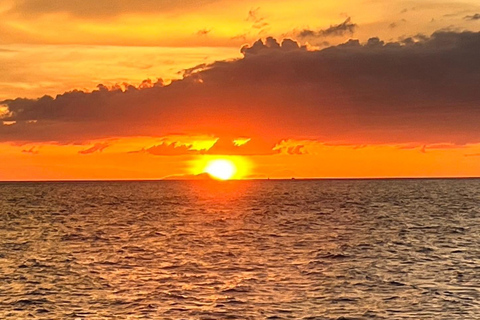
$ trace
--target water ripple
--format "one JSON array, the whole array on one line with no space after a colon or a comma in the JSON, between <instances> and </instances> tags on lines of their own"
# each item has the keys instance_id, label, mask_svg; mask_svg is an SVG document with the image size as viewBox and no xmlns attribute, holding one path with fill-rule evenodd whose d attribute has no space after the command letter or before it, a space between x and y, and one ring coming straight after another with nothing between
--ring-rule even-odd
<instances>
[{"instance_id":1,"label":"water ripple","mask_svg":"<svg viewBox=\"0 0 480 320\"><path fill-rule=\"evenodd\" d=\"M458 180L297 181L191 182L89 182L67 183L1 183L0 188L0 319L373 319L478 319L480 306L480 180Z\"/></svg>"}]
</instances>

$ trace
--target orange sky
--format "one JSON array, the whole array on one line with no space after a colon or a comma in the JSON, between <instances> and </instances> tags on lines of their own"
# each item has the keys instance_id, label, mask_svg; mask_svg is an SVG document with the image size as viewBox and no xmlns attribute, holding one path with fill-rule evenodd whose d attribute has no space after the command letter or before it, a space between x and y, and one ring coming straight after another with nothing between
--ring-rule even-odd
<instances>
[{"instance_id":1,"label":"orange sky","mask_svg":"<svg viewBox=\"0 0 480 320\"><path fill-rule=\"evenodd\" d=\"M306 154L290 154L285 150L278 154L266 155L242 156L242 163L247 162L247 170L243 178L303 178L318 177L322 178L349 177L359 178L366 177L429 177L476 176L480 171L480 144L449 148L425 148L421 146L380 145L366 146L327 146L314 143L305 150ZM0 145L0 160L3 165L0 178L4 180L37 180L54 179L58 180L93 179L156 179L169 176L199 174L204 167L205 161L218 158L229 158L233 156L211 155L192 155L156 156L146 153L129 153L137 144L141 145L144 138L137 138L130 141L117 141L103 151L80 155L80 151L88 149L88 146L30 145L20 146Z\"/></svg>"},{"instance_id":2,"label":"orange sky","mask_svg":"<svg viewBox=\"0 0 480 320\"><path fill-rule=\"evenodd\" d=\"M204 0L200 1L140 0L109 2L101 0L90 1L4 0L0 5L0 180L139 179L181 178L201 174L209 159L230 158L241 167L236 178L314 178L480 176L480 95L477 90L480 79L480 5L477 0L451 1L312 1L258 1Z\"/></svg>"}]
</instances>

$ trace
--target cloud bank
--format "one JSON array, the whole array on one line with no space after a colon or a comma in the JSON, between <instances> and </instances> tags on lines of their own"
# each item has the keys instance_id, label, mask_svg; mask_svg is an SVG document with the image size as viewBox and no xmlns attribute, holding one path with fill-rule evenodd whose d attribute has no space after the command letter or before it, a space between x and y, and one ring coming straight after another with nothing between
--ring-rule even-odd
<instances>
[{"instance_id":1,"label":"cloud bank","mask_svg":"<svg viewBox=\"0 0 480 320\"><path fill-rule=\"evenodd\" d=\"M105 138L143 135L162 136L174 133L183 134L210 134L218 137L227 136L260 137L269 144L284 139L316 139L327 142L364 143L449 143L460 144L480 142L479 126L480 118L480 64L477 56L480 51L480 32L461 32L446 31L434 33L429 37L386 43L374 37L364 44L354 40L321 50L311 51L292 40L286 39L279 42L271 37L242 48L243 58L232 61L220 61L186 70L184 78L165 86L161 83L140 88L127 86L123 89L110 89L103 86L92 92L72 91L53 97L45 96L38 99L14 99L1 102L0 141L75 143Z\"/></svg>"}]
</instances>

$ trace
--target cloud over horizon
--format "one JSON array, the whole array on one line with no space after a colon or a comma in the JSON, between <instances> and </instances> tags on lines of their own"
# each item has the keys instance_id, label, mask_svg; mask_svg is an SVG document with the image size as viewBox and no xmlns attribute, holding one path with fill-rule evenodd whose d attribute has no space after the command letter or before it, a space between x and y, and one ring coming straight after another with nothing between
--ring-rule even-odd
<instances>
[{"instance_id":1,"label":"cloud over horizon","mask_svg":"<svg viewBox=\"0 0 480 320\"><path fill-rule=\"evenodd\" d=\"M297 33L297 36L301 38L329 37L333 36L334 37L342 36L347 35L353 35L358 25L352 22L351 17L347 17L342 23L336 25L332 25L328 28L319 30L305 29Z\"/></svg>"},{"instance_id":2,"label":"cloud over horizon","mask_svg":"<svg viewBox=\"0 0 480 320\"><path fill-rule=\"evenodd\" d=\"M161 136L174 133L189 134L210 134L218 136L236 136L261 137L269 144L285 139L313 139L354 143L449 143L460 144L480 142L478 126L480 122L480 64L477 59L480 48L480 32L467 32L441 31L419 40L410 39L387 43L373 37L364 44L352 39L340 45L312 51L290 39L279 42L271 37L242 48L243 58L231 61L218 61L212 64L198 66L185 72L185 77L166 86L160 82L150 87L138 88L129 85L124 89L109 89L103 86L92 92L72 91L53 97L45 96L38 99L13 99L0 102L0 142L45 142L72 143L113 137L138 136Z\"/></svg>"},{"instance_id":3,"label":"cloud over horizon","mask_svg":"<svg viewBox=\"0 0 480 320\"><path fill-rule=\"evenodd\" d=\"M275 143L271 143L258 139L244 139L243 143L240 144L236 143L237 140L231 137L220 137L210 146L209 146L204 149L195 149L192 144L183 144L177 141L173 142L163 141L160 143L149 147L145 147L140 150L129 152L132 153L147 153L152 155L161 156L197 155L240 155L247 156L270 155L280 153L274 149L276 147Z\"/></svg>"}]
</instances>

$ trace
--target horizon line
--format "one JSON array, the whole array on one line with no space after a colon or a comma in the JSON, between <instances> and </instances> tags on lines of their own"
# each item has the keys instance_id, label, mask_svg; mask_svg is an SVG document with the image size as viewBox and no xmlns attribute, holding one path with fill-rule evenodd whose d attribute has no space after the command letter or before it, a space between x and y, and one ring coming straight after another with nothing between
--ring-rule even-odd
<instances>
[{"instance_id":1,"label":"horizon line","mask_svg":"<svg viewBox=\"0 0 480 320\"><path fill-rule=\"evenodd\" d=\"M57 182L161 182L165 181L167 182L172 181L172 182L212 181L222 183L233 181L237 182L242 181L314 181L357 180L451 180L474 179L480 179L480 176L443 176L421 177L411 177L405 176L407 177L313 177L309 178L304 177L278 178L261 178L239 179L220 180L214 179L172 179L168 178L150 179L50 179L28 180L0 180L0 183L26 183Z\"/></svg>"}]
</instances>

